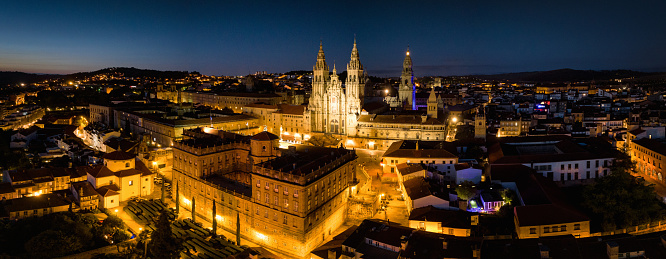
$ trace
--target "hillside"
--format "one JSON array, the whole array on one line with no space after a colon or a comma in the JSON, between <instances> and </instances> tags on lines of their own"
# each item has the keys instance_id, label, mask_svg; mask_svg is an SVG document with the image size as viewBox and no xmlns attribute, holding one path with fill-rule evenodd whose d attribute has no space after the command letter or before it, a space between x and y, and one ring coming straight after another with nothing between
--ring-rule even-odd
<instances>
[{"instance_id":1,"label":"hillside","mask_svg":"<svg viewBox=\"0 0 666 259\"><path fill-rule=\"evenodd\" d=\"M489 75L476 75L477 78L489 80L528 82L571 82L597 80L605 80L618 79L635 78L659 75L665 73L648 73L629 70L604 70L600 71L590 70L559 69L557 69L559 70L524 72Z\"/></svg>"}]
</instances>

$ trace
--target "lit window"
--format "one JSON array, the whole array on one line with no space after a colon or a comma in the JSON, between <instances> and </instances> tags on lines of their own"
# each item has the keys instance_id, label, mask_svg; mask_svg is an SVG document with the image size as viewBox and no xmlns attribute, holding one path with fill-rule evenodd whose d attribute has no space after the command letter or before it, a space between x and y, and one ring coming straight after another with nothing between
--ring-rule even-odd
<instances>
[{"instance_id":1,"label":"lit window","mask_svg":"<svg viewBox=\"0 0 666 259\"><path fill-rule=\"evenodd\" d=\"M132 186L133 185L133 181L131 179L129 182L129 186Z\"/></svg>"}]
</instances>

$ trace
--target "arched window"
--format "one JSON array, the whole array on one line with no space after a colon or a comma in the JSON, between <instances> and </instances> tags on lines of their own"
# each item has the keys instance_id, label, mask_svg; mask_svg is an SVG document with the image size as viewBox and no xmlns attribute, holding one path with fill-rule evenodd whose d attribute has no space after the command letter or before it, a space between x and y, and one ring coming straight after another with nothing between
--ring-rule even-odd
<instances>
[{"instance_id":1,"label":"arched window","mask_svg":"<svg viewBox=\"0 0 666 259\"><path fill-rule=\"evenodd\" d=\"M129 168L130 167L130 163L128 161L125 165L126 168Z\"/></svg>"}]
</instances>

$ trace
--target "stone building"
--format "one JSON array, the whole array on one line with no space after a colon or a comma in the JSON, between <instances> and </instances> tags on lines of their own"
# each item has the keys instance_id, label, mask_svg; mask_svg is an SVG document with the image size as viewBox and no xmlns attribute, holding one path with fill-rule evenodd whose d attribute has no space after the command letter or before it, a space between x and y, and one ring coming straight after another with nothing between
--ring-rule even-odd
<instances>
[{"instance_id":1,"label":"stone building","mask_svg":"<svg viewBox=\"0 0 666 259\"><path fill-rule=\"evenodd\" d=\"M278 149L278 137L266 131L249 137L222 131L197 129L183 132L185 139L174 144L174 193L174 197L178 197L181 208L194 209L199 217L217 220L220 227L235 234L238 223L241 236L265 247L278 250L285 254L301 257L317 246L344 222L349 186L355 182L355 151L339 148L326 148L307 146L299 146L284 150ZM216 203L216 216L212 211L212 203Z\"/></svg>"}]
</instances>

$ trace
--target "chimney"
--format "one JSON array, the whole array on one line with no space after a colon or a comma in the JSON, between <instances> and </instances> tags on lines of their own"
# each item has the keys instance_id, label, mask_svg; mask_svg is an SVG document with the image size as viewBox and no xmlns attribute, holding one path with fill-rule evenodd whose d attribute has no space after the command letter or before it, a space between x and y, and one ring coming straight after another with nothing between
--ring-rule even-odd
<instances>
[{"instance_id":1,"label":"chimney","mask_svg":"<svg viewBox=\"0 0 666 259\"><path fill-rule=\"evenodd\" d=\"M540 258L542 259L546 259L550 258L549 253L549 248L541 243L538 244L538 245L540 252Z\"/></svg>"},{"instance_id":2,"label":"chimney","mask_svg":"<svg viewBox=\"0 0 666 259\"><path fill-rule=\"evenodd\" d=\"M607 247L607 254L609 259L618 259L619 257L619 246L616 242L612 241L610 241L606 243Z\"/></svg>"}]
</instances>

